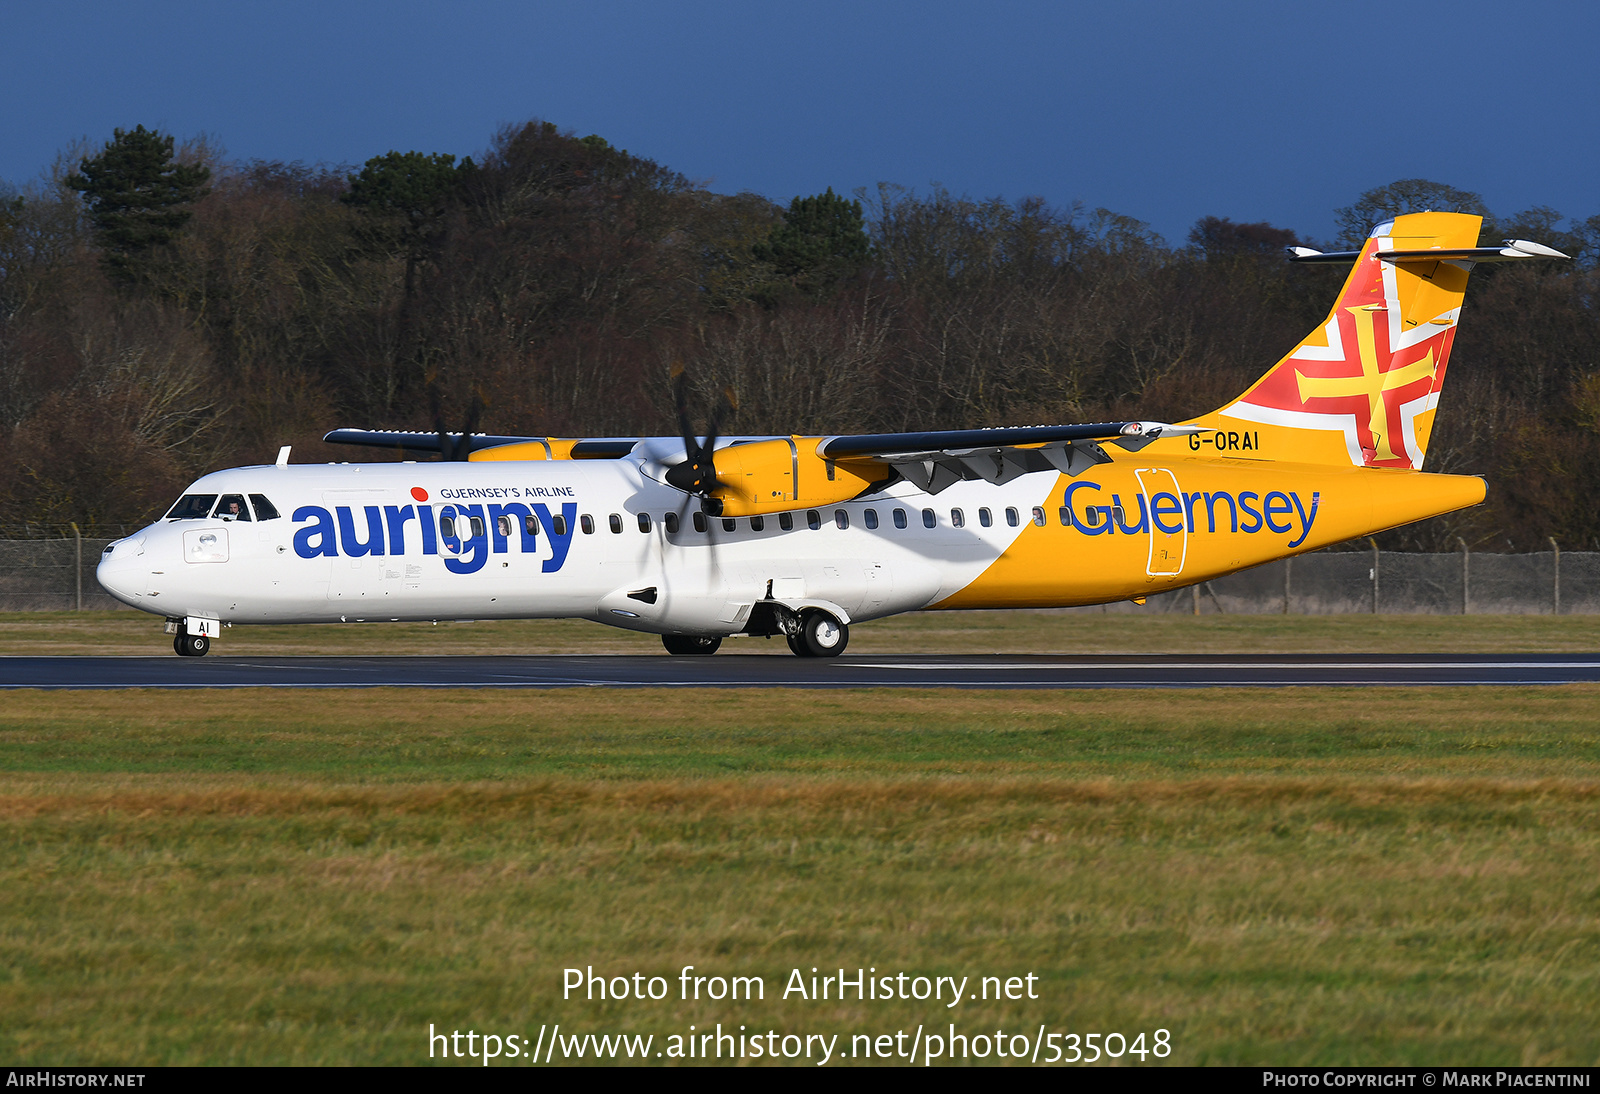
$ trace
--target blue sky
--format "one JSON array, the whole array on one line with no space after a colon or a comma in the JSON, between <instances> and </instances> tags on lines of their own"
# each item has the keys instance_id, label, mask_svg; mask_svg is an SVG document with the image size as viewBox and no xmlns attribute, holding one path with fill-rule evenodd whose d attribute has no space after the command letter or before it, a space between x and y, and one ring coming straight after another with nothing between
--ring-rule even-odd
<instances>
[{"instance_id":1,"label":"blue sky","mask_svg":"<svg viewBox=\"0 0 1600 1094\"><path fill-rule=\"evenodd\" d=\"M160 1L147 3L8 4L0 67L0 180L27 182L75 137L103 141L115 126L153 125L184 138L205 131L234 157L356 163L391 149L476 153L499 125L541 117L582 134L593 132L726 192L753 190L775 199L889 182L1009 199L1035 193L1058 205L1077 200L1144 219L1174 242L1202 215L1269 221L1317 238L1333 235L1333 210L1372 186L1419 175L1478 192L1501 214L1543 203L1580 218L1600 213L1600 4L1577 2L1342 3L990 2L647 3L317 2L229 3Z\"/></svg>"}]
</instances>

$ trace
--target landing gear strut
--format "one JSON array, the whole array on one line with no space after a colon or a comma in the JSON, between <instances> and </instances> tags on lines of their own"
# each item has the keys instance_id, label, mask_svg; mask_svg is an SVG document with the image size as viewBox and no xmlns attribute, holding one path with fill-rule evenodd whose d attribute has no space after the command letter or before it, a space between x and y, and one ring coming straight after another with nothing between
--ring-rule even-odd
<instances>
[{"instance_id":1,"label":"landing gear strut","mask_svg":"<svg viewBox=\"0 0 1600 1094\"><path fill-rule=\"evenodd\" d=\"M174 637L174 649L179 656L194 657L204 656L209 650L210 641L208 637L201 635L192 635L181 633Z\"/></svg>"},{"instance_id":2,"label":"landing gear strut","mask_svg":"<svg viewBox=\"0 0 1600 1094\"><path fill-rule=\"evenodd\" d=\"M826 612L813 609L802 617L799 633L787 636L788 647L799 657L834 657L843 653L848 643L849 632L848 626Z\"/></svg>"},{"instance_id":3,"label":"landing gear strut","mask_svg":"<svg viewBox=\"0 0 1600 1094\"><path fill-rule=\"evenodd\" d=\"M662 636L663 645L670 655L710 655L715 653L720 646L722 640L718 638L710 638L687 635L677 635L667 634Z\"/></svg>"}]
</instances>

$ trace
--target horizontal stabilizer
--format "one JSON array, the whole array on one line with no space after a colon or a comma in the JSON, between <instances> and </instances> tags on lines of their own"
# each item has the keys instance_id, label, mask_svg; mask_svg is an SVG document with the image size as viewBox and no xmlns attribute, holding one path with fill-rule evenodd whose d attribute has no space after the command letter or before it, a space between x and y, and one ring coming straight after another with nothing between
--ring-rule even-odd
<instances>
[{"instance_id":1,"label":"horizontal stabilizer","mask_svg":"<svg viewBox=\"0 0 1600 1094\"><path fill-rule=\"evenodd\" d=\"M1380 260L1393 263L1441 261L1501 262L1543 258L1567 259L1571 257L1545 245L1523 240L1505 240L1501 247L1474 247L1380 250L1375 254ZM1295 246L1286 248L1289 261L1303 263L1352 263L1361 256L1361 251L1324 252L1305 247Z\"/></svg>"}]
</instances>

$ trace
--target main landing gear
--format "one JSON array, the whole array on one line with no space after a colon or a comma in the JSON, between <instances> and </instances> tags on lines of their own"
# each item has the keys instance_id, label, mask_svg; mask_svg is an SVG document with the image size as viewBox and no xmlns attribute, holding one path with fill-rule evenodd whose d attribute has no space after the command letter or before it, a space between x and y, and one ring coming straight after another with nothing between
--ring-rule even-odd
<instances>
[{"instance_id":1,"label":"main landing gear","mask_svg":"<svg viewBox=\"0 0 1600 1094\"><path fill-rule=\"evenodd\" d=\"M791 652L800 657L835 657L843 653L848 643L849 632L848 625L842 623L826 612L813 610L802 616L799 631L786 637Z\"/></svg>"},{"instance_id":2,"label":"main landing gear","mask_svg":"<svg viewBox=\"0 0 1600 1094\"><path fill-rule=\"evenodd\" d=\"M838 656L845 651L849 637L849 627L826 611L811 609L800 616L796 633L785 636L789 648L796 656L805 657L829 658ZM662 636L663 645L669 654L682 656L711 655L719 649L722 639L693 636L668 634ZM755 630L755 634L773 634L777 631Z\"/></svg>"},{"instance_id":3,"label":"main landing gear","mask_svg":"<svg viewBox=\"0 0 1600 1094\"><path fill-rule=\"evenodd\" d=\"M202 657L209 651L210 639L205 636L180 633L174 637L174 649L179 656L194 657Z\"/></svg>"},{"instance_id":4,"label":"main landing gear","mask_svg":"<svg viewBox=\"0 0 1600 1094\"><path fill-rule=\"evenodd\" d=\"M674 655L710 655L715 653L721 645L721 639L684 635L665 634L661 637L667 653Z\"/></svg>"}]
</instances>

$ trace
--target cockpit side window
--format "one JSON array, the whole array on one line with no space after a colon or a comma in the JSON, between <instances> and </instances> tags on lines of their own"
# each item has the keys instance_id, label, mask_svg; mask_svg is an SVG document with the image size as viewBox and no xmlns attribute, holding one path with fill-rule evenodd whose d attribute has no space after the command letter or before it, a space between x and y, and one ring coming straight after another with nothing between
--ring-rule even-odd
<instances>
[{"instance_id":1,"label":"cockpit side window","mask_svg":"<svg viewBox=\"0 0 1600 1094\"><path fill-rule=\"evenodd\" d=\"M251 520L250 512L243 495L238 494L222 495L214 515L222 519L247 522Z\"/></svg>"},{"instance_id":2,"label":"cockpit side window","mask_svg":"<svg viewBox=\"0 0 1600 1094\"><path fill-rule=\"evenodd\" d=\"M280 514L274 505L263 494L252 494L248 496L255 511L257 520L264 521L280 518Z\"/></svg>"},{"instance_id":3,"label":"cockpit side window","mask_svg":"<svg viewBox=\"0 0 1600 1094\"><path fill-rule=\"evenodd\" d=\"M218 495L184 495L166 515L166 519L174 520L206 518L210 513Z\"/></svg>"}]
</instances>

